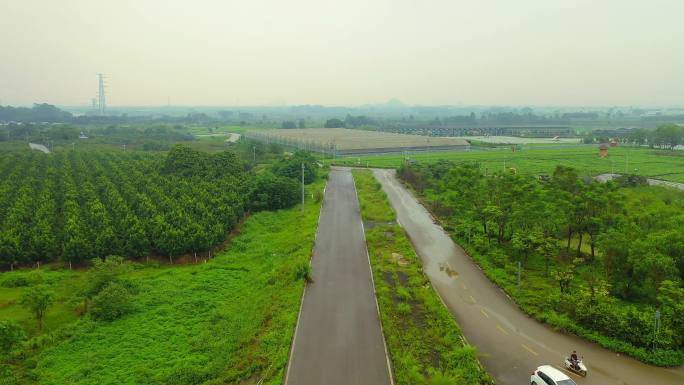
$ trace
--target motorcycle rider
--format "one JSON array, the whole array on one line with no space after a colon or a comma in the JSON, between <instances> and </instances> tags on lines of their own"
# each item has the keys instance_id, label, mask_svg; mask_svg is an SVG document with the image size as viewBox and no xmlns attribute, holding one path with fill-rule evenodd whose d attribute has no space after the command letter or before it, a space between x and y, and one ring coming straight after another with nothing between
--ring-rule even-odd
<instances>
[{"instance_id":1,"label":"motorcycle rider","mask_svg":"<svg viewBox=\"0 0 684 385\"><path fill-rule=\"evenodd\" d=\"M570 356L570 361L572 368L576 369L574 370L579 370L579 360L577 354L577 353L574 349L572 353Z\"/></svg>"}]
</instances>

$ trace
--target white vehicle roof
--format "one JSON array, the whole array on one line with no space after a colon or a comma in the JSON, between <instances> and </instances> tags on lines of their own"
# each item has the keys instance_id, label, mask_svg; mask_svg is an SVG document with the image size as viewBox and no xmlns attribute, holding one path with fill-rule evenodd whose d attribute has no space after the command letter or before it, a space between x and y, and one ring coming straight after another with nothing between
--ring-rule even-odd
<instances>
[{"instance_id":1,"label":"white vehicle roof","mask_svg":"<svg viewBox=\"0 0 684 385\"><path fill-rule=\"evenodd\" d=\"M557 382L562 380L566 380L570 378L569 377L559 370L549 365L538 366L537 370L542 372L549 376L552 380Z\"/></svg>"}]
</instances>

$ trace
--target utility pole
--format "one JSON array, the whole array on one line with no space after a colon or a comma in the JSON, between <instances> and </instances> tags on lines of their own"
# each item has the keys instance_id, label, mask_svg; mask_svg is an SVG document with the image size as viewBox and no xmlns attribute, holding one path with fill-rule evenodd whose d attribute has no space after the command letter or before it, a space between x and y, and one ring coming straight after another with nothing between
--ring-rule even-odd
<instances>
[{"instance_id":1,"label":"utility pole","mask_svg":"<svg viewBox=\"0 0 684 385\"><path fill-rule=\"evenodd\" d=\"M126 144L124 143L122 146L123 148L124 153L126 150Z\"/></svg>"},{"instance_id":2,"label":"utility pole","mask_svg":"<svg viewBox=\"0 0 684 385\"><path fill-rule=\"evenodd\" d=\"M625 175L629 174L628 173L628 153L626 150L625 161Z\"/></svg>"},{"instance_id":3,"label":"utility pole","mask_svg":"<svg viewBox=\"0 0 684 385\"><path fill-rule=\"evenodd\" d=\"M257 146L253 145L253 164L256 165L256 147Z\"/></svg>"},{"instance_id":4,"label":"utility pole","mask_svg":"<svg viewBox=\"0 0 684 385\"><path fill-rule=\"evenodd\" d=\"M305 196L304 183L304 164L302 161L301 168L301 191L302 205L301 209L303 212L304 208L304 200Z\"/></svg>"},{"instance_id":5,"label":"utility pole","mask_svg":"<svg viewBox=\"0 0 684 385\"><path fill-rule=\"evenodd\" d=\"M522 262L518 261L517 281L517 287L518 295L520 294L521 284L521 263Z\"/></svg>"},{"instance_id":6,"label":"utility pole","mask_svg":"<svg viewBox=\"0 0 684 385\"><path fill-rule=\"evenodd\" d=\"M654 351L656 348L657 334L660 327L660 322L661 314L659 309L657 309L655 313L654 326L653 348Z\"/></svg>"}]
</instances>

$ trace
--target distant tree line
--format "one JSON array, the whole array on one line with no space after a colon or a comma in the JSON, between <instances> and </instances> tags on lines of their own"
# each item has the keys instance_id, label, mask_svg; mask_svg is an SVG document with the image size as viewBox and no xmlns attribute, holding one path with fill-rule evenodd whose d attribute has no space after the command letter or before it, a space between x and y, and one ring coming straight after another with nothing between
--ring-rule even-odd
<instances>
[{"instance_id":1,"label":"distant tree line","mask_svg":"<svg viewBox=\"0 0 684 385\"><path fill-rule=\"evenodd\" d=\"M627 139L630 142L637 145L647 145L653 148L672 149L679 145L684 145L684 126L680 126L675 124L663 124L654 129L649 129L641 128L633 130Z\"/></svg>"},{"instance_id":2,"label":"distant tree line","mask_svg":"<svg viewBox=\"0 0 684 385\"><path fill-rule=\"evenodd\" d=\"M44 104L34 104L33 107L29 108L24 107L0 106L0 122L54 122L70 122L74 116L70 113L62 110L52 105L43 103Z\"/></svg>"},{"instance_id":3,"label":"distant tree line","mask_svg":"<svg viewBox=\"0 0 684 385\"><path fill-rule=\"evenodd\" d=\"M354 116L350 114L347 114L344 120L337 118L333 118L326 120L324 127L327 128L357 128L371 126L377 126L378 122L374 119L367 116L359 115L361 116Z\"/></svg>"}]
</instances>

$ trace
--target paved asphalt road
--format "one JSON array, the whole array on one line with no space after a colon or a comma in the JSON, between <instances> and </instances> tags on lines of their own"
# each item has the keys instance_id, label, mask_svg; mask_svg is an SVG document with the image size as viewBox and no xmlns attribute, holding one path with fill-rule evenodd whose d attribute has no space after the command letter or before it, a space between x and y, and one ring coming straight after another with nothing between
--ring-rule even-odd
<instances>
[{"instance_id":1,"label":"paved asphalt road","mask_svg":"<svg viewBox=\"0 0 684 385\"><path fill-rule=\"evenodd\" d=\"M498 287L491 283L473 262L432 219L430 215L396 179L393 170L374 170L374 174L381 184L397 214L398 221L407 232L424 265L424 270L463 330L464 334L470 343L478 348L482 362L500 385L528 385L531 372L539 365L548 364L560 367L565 356L575 349L585 358L589 373L586 379L570 375L579 385L684 385L684 368L670 369L653 367L624 356L620 356L597 345L577 337L556 332L524 314Z\"/></svg>"},{"instance_id":2,"label":"paved asphalt road","mask_svg":"<svg viewBox=\"0 0 684 385\"><path fill-rule=\"evenodd\" d=\"M306 287L292 349L285 385L387 385L391 384L387 357L379 318L366 246L354 183L349 169L333 169L330 173L319 223L316 244L313 257L313 283Z\"/></svg>"}]
</instances>

